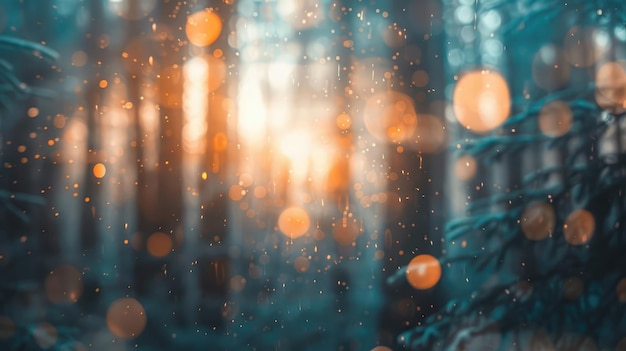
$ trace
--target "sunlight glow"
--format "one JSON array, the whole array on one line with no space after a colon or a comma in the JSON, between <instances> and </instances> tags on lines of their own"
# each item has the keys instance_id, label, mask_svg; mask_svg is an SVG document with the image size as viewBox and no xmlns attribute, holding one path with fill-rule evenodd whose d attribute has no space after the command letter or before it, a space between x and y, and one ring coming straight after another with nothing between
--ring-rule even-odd
<instances>
[{"instance_id":1,"label":"sunlight glow","mask_svg":"<svg viewBox=\"0 0 626 351\"><path fill-rule=\"evenodd\" d=\"M183 102L184 123L182 132L183 140L183 148L185 152L192 154L202 154L205 152L206 142L205 138L208 128L208 124L206 120L208 111L207 98L208 92L207 85L209 73L209 67L206 59L202 57L194 57L185 64L184 69Z\"/></svg>"},{"instance_id":2,"label":"sunlight glow","mask_svg":"<svg viewBox=\"0 0 626 351\"><path fill-rule=\"evenodd\" d=\"M262 80L261 73L263 71L253 68L249 68L243 75L240 88L240 97L238 100L239 113L237 126L240 138L244 144L253 145L258 145L264 139L267 126L267 113L266 104L261 87L257 83Z\"/></svg>"}]
</instances>

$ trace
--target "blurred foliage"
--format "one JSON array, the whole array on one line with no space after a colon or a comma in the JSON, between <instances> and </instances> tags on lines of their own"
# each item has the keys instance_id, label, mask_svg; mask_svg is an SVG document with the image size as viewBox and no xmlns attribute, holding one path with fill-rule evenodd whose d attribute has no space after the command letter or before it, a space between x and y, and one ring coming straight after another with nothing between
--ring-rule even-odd
<instances>
[{"instance_id":1,"label":"blurred foliage","mask_svg":"<svg viewBox=\"0 0 626 351\"><path fill-rule=\"evenodd\" d=\"M410 329L399 336L399 341L412 350L460 350L477 338L492 333L501 334L500 342L480 347L495 350L507 350L523 330L546 331L545 342L555 342L570 332L581 336L581 344L588 336L601 348L614 348L626 334L626 307L616 290L618 283L625 275L626 259L623 253L626 248L626 235L623 225L626 220L626 156L618 150L617 154L605 155L599 151L609 128L622 129L624 114L613 114L597 105L594 97L595 83L589 80L586 84L572 84L530 100L523 96L513 96L513 110L517 112L510 116L501 129L485 135L474 135L461 141L455 139L449 150L457 156L470 155L485 169L517 162L531 151L541 159L542 149L558 152L562 157L560 165L536 170L523 176L514 188L470 200L466 208L466 217L449 219L443 237L449 242L481 242L482 249L457 255L448 254L440 259L442 265L460 264L488 278L468 295L452 294L447 305L420 325ZM623 24L626 17L626 7L622 1L568 1L566 5L561 1L514 1L486 0L477 5L478 14L493 10L515 14L502 30L508 39L523 48L526 41L533 47L551 39L535 37L540 33L548 32L555 22L566 20L569 25L582 24L613 30L612 24ZM554 229L549 238L537 241L529 240L524 234L520 224L525 208L539 201L549 203L556 213ZM551 101L564 101L572 111L573 123L568 133L557 137L541 134L538 130L538 116L542 107ZM595 221L595 235L586 245L569 245L565 238L566 218L574 209L583 209L592 214ZM573 277L580 279L582 292L575 298L567 298L566 282ZM405 284L404 268L388 280L391 285ZM559 181L552 179L557 174Z\"/></svg>"}]
</instances>

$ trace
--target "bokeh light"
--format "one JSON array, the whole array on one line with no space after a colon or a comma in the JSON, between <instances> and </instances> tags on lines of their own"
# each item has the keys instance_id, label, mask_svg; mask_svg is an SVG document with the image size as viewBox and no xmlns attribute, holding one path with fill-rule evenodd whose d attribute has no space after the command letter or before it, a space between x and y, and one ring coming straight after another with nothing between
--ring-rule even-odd
<instances>
[{"instance_id":1,"label":"bokeh light","mask_svg":"<svg viewBox=\"0 0 626 351\"><path fill-rule=\"evenodd\" d=\"M93 166L93 175L97 178L102 178L105 176L106 172L106 167L105 165L101 163L98 163Z\"/></svg>"},{"instance_id":2,"label":"bokeh light","mask_svg":"<svg viewBox=\"0 0 626 351\"><path fill-rule=\"evenodd\" d=\"M595 229L595 220L593 216L589 211L583 209L579 209L572 212L566 219L564 226L564 237L567 242L572 245L581 245L587 243L593 236Z\"/></svg>"},{"instance_id":3,"label":"bokeh light","mask_svg":"<svg viewBox=\"0 0 626 351\"><path fill-rule=\"evenodd\" d=\"M253 192L254 196L258 199L260 199L264 198L267 194L267 189L265 186L261 185L257 185L254 189Z\"/></svg>"},{"instance_id":4,"label":"bokeh light","mask_svg":"<svg viewBox=\"0 0 626 351\"><path fill-rule=\"evenodd\" d=\"M429 81L429 76L427 72L423 70L420 70L416 71L412 74L411 83L417 87L426 87Z\"/></svg>"},{"instance_id":5,"label":"bokeh light","mask_svg":"<svg viewBox=\"0 0 626 351\"><path fill-rule=\"evenodd\" d=\"M586 301L600 279L607 296L626 304L626 278L618 271L609 278L580 273L577 257L597 259L593 250L579 245L602 243L601 230L617 231L608 203L598 205L593 192L574 200L592 210L569 211L574 192L560 179L588 164L605 167L605 145L616 142L620 134L587 131L585 126L620 128L621 116L606 113L626 110L626 62L621 48L609 47L626 40L626 28L593 11L604 25L571 13L553 23L567 26L540 38L522 38L524 33L541 33L503 8L473 1L345 2L306 0L184 2L149 0L107 0L73 8L74 0L51 0L54 6L29 22L18 6L0 6L0 25L16 35L27 26L40 49L25 52L42 62L43 45L60 50L60 62L46 62L43 70L15 65L16 87L37 92L61 83L65 97L57 101L26 97L23 104L10 105L25 122L10 121L2 147L8 211L8 220L21 218L0 247L0 266L8 270L7 288L12 290L0 320L0 346L26 338L37 349L178 349L206 341L210 347L294 348L320 336L321 344L303 345L316 349L358 348L379 351L415 346L420 327L438 324L468 338L461 340L437 331L439 341L469 350L514 341L501 338L507 329L485 314L447 313L449 298L496 288L493 303L516 307L548 297L564 300L571 307ZM565 253L572 261L554 269L544 254ZM549 295L534 274L550 270L559 276L551 278ZM333 333L342 321L360 327ZM535 327L529 324L521 346L526 347ZM599 110L586 103L594 87ZM62 36L37 31L67 27ZM41 210L28 198L46 200ZM48 83L42 71L52 69L52 80ZM486 329L463 335L476 324ZM492 264L499 248L504 259ZM505 35L506 26L521 36ZM487 311L470 303L469 311ZM62 16L56 7L72 8ZM578 22L597 27L571 27ZM486 270L473 266L484 261Z\"/></svg>"},{"instance_id":6,"label":"bokeh light","mask_svg":"<svg viewBox=\"0 0 626 351\"><path fill-rule=\"evenodd\" d=\"M477 169L477 163L474 157L470 155L462 155L455 161L454 168L454 173L459 180L466 181L471 180L476 175Z\"/></svg>"},{"instance_id":7,"label":"bokeh light","mask_svg":"<svg viewBox=\"0 0 626 351\"><path fill-rule=\"evenodd\" d=\"M571 128L573 118L571 109L565 102L557 100L556 101L552 101L546 104L541 108L538 119L539 130L545 135L552 137L559 137L565 135Z\"/></svg>"},{"instance_id":8,"label":"bokeh light","mask_svg":"<svg viewBox=\"0 0 626 351\"><path fill-rule=\"evenodd\" d=\"M36 107L30 107L29 109L28 107L27 113L28 117L33 118L37 117L39 114L39 109Z\"/></svg>"},{"instance_id":9,"label":"bokeh light","mask_svg":"<svg viewBox=\"0 0 626 351\"><path fill-rule=\"evenodd\" d=\"M310 266L310 262L308 258L304 256L298 256L294 261L293 265L295 270L300 273L305 273L303 272L309 271L308 270Z\"/></svg>"},{"instance_id":10,"label":"bokeh light","mask_svg":"<svg viewBox=\"0 0 626 351\"><path fill-rule=\"evenodd\" d=\"M146 248L149 254L155 257L164 257L168 255L172 251L173 245L172 239L168 234L160 232L155 232L148 237L146 244Z\"/></svg>"},{"instance_id":11,"label":"bokeh light","mask_svg":"<svg viewBox=\"0 0 626 351\"><path fill-rule=\"evenodd\" d=\"M556 221L556 216L553 207L549 204L541 202L536 202L528 205L523 212L520 224L522 231L527 238L531 240L542 240L551 236L554 230Z\"/></svg>"},{"instance_id":12,"label":"bokeh light","mask_svg":"<svg viewBox=\"0 0 626 351\"><path fill-rule=\"evenodd\" d=\"M454 112L459 123L468 130L478 133L486 133L498 127L509 117L511 102L509 88L507 82L498 72L487 70L467 72L460 79L454 89L453 98L453 106Z\"/></svg>"},{"instance_id":13,"label":"bokeh light","mask_svg":"<svg viewBox=\"0 0 626 351\"><path fill-rule=\"evenodd\" d=\"M72 65L78 67L82 67L86 65L88 61L88 56L86 52L81 50L77 50L72 54L71 59Z\"/></svg>"},{"instance_id":14,"label":"bokeh light","mask_svg":"<svg viewBox=\"0 0 626 351\"><path fill-rule=\"evenodd\" d=\"M309 215L303 208L294 206L295 207L289 207L282 211L278 219L278 225L279 229L282 233L288 237L292 238L296 238L301 236L306 233L309 229L311 223Z\"/></svg>"},{"instance_id":15,"label":"bokeh light","mask_svg":"<svg viewBox=\"0 0 626 351\"><path fill-rule=\"evenodd\" d=\"M56 114L53 120L53 122L54 126L59 129L62 129L66 124L66 118L65 116L61 114Z\"/></svg>"},{"instance_id":16,"label":"bokeh light","mask_svg":"<svg viewBox=\"0 0 626 351\"><path fill-rule=\"evenodd\" d=\"M352 121L350 115L346 113L342 113L338 115L336 119L336 123L339 129L344 130L345 130L349 129L352 123Z\"/></svg>"},{"instance_id":17,"label":"bokeh light","mask_svg":"<svg viewBox=\"0 0 626 351\"><path fill-rule=\"evenodd\" d=\"M44 287L48 299L54 303L74 303L79 299L83 291L83 284L81 274L76 268L70 265L63 265L58 267L54 270L46 277Z\"/></svg>"},{"instance_id":18,"label":"bokeh light","mask_svg":"<svg viewBox=\"0 0 626 351\"><path fill-rule=\"evenodd\" d=\"M143 332L147 322L147 317L143 306L135 298L121 298L114 301L108 308L106 316L106 323L110 332L117 337L124 339L128 339L135 338Z\"/></svg>"},{"instance_id":19,"label":"bokeh light","mask_svg":"<svg viewBox=\"0 0 626 351\"><path fill-rule=\"evenodd\" d=\"M190 15L187 19L185 30L187 37L192 44L199 47L204 47L212 44L217 40L222 30L222 23L220 17L211 9L204 9Z\"/></svg>"},{"instance_id":20,"label":"bokeh light","mask_svg":"<svg viewBox=\"0 0 626 351\"><path fill-rule=\"evenodd\" d=\"M407 279L410 285L416 289L423 290L432 288L440 281L442 270L439 260L433 256L428 254L422 254L413 258L408 264L406 274Z\"/></svg>"},{"instance_id":21,"label":"bokeh light","mask_svg":"<svg viewBox=\"0 0 626 351\"><path fill-rule=\"evenodd\" d=\"M238 184L233 184L229 189L228 195L231 200L235 201L239 201L243 198L246 193L246 191L242 186Z\"/></svg>"},{"instance_id":22,"label":"bokeh light","mask_svg":"<svg viewBox=\"0 0 626 351\"><path fill-rule=\"evenodd\" d=\"M333 237L337 243L343 246L348 246L353 244L357 238L361 233L361 228L358 222L353 218L345 218L339 220L333 225L332 229Z\"/></svg>"}]
</instances>

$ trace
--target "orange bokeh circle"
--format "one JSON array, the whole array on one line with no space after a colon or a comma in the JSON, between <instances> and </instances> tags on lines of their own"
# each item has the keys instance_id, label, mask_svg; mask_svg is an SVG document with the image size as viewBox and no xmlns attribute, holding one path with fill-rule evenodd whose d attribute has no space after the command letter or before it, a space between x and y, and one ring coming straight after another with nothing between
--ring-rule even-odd
<instances>
[{"instance_id":1,"label":"orange bokeh circle","mask_svg":"<svg viewBox=\"0 0 626 351\"><path fill-rule=\"evenodd\" d=\"M588 242L593 236L595 229L595 220L593 215L588 211L584 209L579 209L574 211L566 218L564 226L564 237L567 242L572 245L582 245Z\"/></svg>"},{"instance_id":2,"label":"orange bokeh circle","mask_svg":"<svg viewBox=\"0 0 626 351\"><path fill-rule=\"evenodd\" d=\"M520 224L523 234L530 240L534 240L536 241L545 239L551 236L554 230L556 221L556 215L554 209L550 204L542 202L536 202L528 205L525 209L520 220Z\"/></svg>"},{"instance_id":3,"label":"orange bokeh circle","mask_svg":"<svg viewBox=\"0 0 626 351\"><path fill-rule=\"evenodd\" d=\"M194 45L200 47L205 47L215 42L218 38L222 30L222 23L220 18L216 13L209 9L205 9L194 13L189 16L186 23L185 32L190 42Z\"/></svg>"},{"instance_id":4,"label":"orange bokeh circle","mask_svg":"<svg viewBox=\"0 0 626 351\"><path fill-rule=\"evenodd\" d=\"M173 243L171 238L168 234L160 232L155 232L148 237L146 244L147 251L154 257L164 257L168 255L171 251L173 247Z\"/></svg>"},{"instance_id":5,"label":"orange bokeh circle","mask_svg":"<svg viewBox=\"0 0 626 351\"><path fill-rule=\"evenodd\" d=\"M311 223L310 218L307 212L303 209L299 207L295 206L284 209L280 215L278 219L278 226L281 232L285 235L292 238L296 238L301 236L307 232L309 228Z\"/></svg>"},{"instance_id":6,"label":"orange bokeh circle","mask_svg":"<svg viewBox=\"0 0 626 351\"><path fill-rule=\"evenodd\" d=\"M112 303L107 310L106 319L107 326L111 333L117 337L124 339L129 339L134 338L143 332L147 323L147 317L143 306L135 298L120 298Z\"/></svg>"},{"instance_id":7,"label":"orange bokeh circle","mask_svg":"<svg viewBox=\"0 0 626 351\"><path fill-rule=\"evenodd\" d=\"M458 82L454 90L453 97L453 109L458 122L467 129L477 133L486 133L500 126L509 117L511 101L509 88L505 79L499 73L487 70L469 72L463 75Z\"/></svg>"},{"instance_id":8,"label":"orange bokeh circle","mask_svg":"<svg viewBox=\"0 0 626 351\"><path fill-rule=\"evenodd\" d=\"M442 273L442 269L438 259L431 255L427 254L421 254L412 259L407 267L406 276L410 285L416 289L422 290L429 289L436 285L439 281Z\"/></svg>"}]
</instances>

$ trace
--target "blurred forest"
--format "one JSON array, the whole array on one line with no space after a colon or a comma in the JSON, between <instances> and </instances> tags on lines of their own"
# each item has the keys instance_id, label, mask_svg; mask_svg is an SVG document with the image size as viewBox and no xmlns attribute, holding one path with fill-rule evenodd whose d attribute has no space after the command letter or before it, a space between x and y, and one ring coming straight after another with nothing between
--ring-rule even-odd
<instances>
[{"instance_id":1,"label":"blurred forest","mask_svg":"<svg viewBox=\"0 0 626 351\"><path fill-rule=\"evenodd\" d=\"M451 0L370 1L292 0L19 0L0 3L0 350L392 350L626 350L625 202L626 150L626 6L621 1Z\"/></svg>"}]
</instances>

